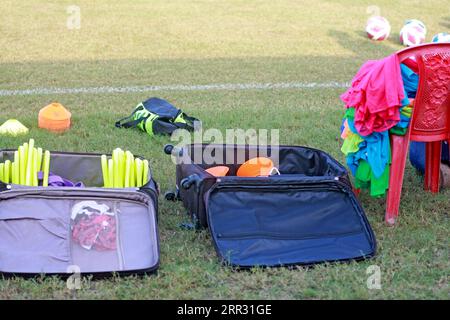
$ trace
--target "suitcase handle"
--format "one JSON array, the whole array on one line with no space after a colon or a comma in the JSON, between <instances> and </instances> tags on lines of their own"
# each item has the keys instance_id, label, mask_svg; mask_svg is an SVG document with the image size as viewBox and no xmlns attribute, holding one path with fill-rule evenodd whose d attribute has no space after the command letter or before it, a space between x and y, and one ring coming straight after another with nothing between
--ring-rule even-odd
<instances>
[{"instance_id":1,"label":"suitcase handle","mask_svg":"<svg viewBox=\"0 0 450 320\"><path fill-rule=\"evenodd\" d=\"M181 187L187 190L194 184L198 189L199 184L201 179L200 178L197 174L193 174L181 180L180 183Z\"/></svg>"}]
</instances>

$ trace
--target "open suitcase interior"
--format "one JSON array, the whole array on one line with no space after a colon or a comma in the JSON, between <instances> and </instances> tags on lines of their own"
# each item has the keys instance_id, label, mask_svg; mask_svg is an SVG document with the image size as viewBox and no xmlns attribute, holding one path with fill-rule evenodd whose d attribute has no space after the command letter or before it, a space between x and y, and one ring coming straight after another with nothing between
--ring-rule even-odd
<instances>
[{"instance_id":1,"label":"open suitcase interior","mask_svg":"<svg viewBox=\"0 0 450 320\"><path fill-rule=\"evenodd\" d=\"M266 150L264 156L270 157L278 168L281 174L267 177L239 177L235 175L240 165L252 157L261 155L257 146L190 145L171 153L177 155L177 184L179 191L179 196L193 218L202 226L208 226L219 257L228 264L239 267L292 265L369 258L375 254L376 246L375 237L363 211L351 188L346 169L329 155L322 151L310 148L293 146L283 146ZM204 170L217 165L229 166L229 175L222 177L214 177ZM204 163L201 154L212 155L215 162Z\"/></svg>"},{"instance_id":2,"label":"open suitcase interior","mask_svg":"<svg viewBox=\"0 0 450 320\"><path fill-rule=\"evenodd\" d=\"M83 274L138 273L144 273L156 270L159 264L159 249L157 223L157 193L156 186L151 176L147 184L140 188L126 188L120 189L102 188L102 179L100 155L52 152L50 171L73 181L82 181L86 187L30 187L0 183L0 272L7 274L66 274L71 266L76 266ZM12 158L12 151L0 151L0 161Z\"/></svg>"}]
</instances>

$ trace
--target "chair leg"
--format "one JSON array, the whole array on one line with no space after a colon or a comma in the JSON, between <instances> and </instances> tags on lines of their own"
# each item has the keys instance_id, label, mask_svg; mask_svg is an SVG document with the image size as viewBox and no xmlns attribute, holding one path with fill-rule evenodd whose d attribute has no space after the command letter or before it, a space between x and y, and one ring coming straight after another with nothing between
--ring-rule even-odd
<instances>
[{"instance_id":1,"label":"chair leg","mask_svg":"<svg viewBox=\"0 0 450 320\"><path fill-rule=\"evenodd\" d=\"M401 196L404 174L409 146L409 132L404 136L391 135L391 149L392 161L390 170L389 185L387 196L385 220L387 224L391 225L395 224L397 218L399 213L400 200Z\"/></svg>"},{"instance_id":2,"label":"chair leg","mask_svg":"<svg viewBox=\"0 0 450 320\"><path fill-rule=\"evenodd\" d=\"M441 146L442 141L436 141L434 142L430 142L426 143L426 153L425 170L424 189L433 193L439 192L440 180L440 168L442 147Z\"/></svg>"}]
</instances>

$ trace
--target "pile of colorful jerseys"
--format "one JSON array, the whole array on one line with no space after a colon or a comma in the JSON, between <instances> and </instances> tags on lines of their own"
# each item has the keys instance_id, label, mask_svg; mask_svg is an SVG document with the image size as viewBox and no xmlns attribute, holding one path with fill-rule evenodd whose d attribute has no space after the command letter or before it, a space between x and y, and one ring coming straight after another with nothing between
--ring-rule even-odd
<instances>
[{"instance_id":1,"label":"pile of colorful jerseys","mask_svg":"<svg viewBox=\"0 0 450 320\"><path fill-rule=\"evenodd\" d=\"M418 76L407 64L400 64L397 55L392 55L384 59L368 61L362 66L352 81L351 87L340 97L347 107L341 128L341 136L344 140L341 150L346 156L347 164L355 178L355 188L369 188L371 196L377 197L384 196L389 184L389 171L391 160L391 154L389 134L402 135L406 134L412 113L413 104L418 84ZM414 62L409 61L409 65L414 64Z\"/></svg>"}]
</instances>

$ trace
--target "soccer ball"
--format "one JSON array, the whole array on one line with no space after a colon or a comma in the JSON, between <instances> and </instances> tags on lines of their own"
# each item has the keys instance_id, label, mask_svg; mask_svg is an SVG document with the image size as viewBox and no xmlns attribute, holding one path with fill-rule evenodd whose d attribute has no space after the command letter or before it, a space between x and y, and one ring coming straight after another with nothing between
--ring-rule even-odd
<instances>
[{"instance_id":1,"label":"soccer ball","mask_svg":"<svg viewBox=\"0 0 450 320\"><path fill-rule=\"evenodd\" d=\"M441 32L443 33L439 33L434 36L433 35L432 42L435 43L450 43L450 34L449 34L445 32Z\"/></svg>"},{"instance_id":2,"label":"soccer ball","mask_svg":"<svg viewBox=\"0 0 450 320\"><path fill-rule=\"evenodd\" d=\"M384 40L388 38L390 33L391 27L388 21L388 20L383 17L379 16L374 16L370 18L369 18L366 25L366 30L368 38L374 40L380 41Z\"/></svg>"},{"instance_id":3,"label":"soccer ball","mask_svg":"<svg viewBox=\"0 0 450 320\"><path fill-rule=\"evenodd\" d=\"M400 41L403 45L408 46L413 46L418 45L424 43L426 35L426 28L422 21L417 20L413 19L411 20L407 20L405 24L402 28L400 32Z\"/></svg>"}]
</instances>

